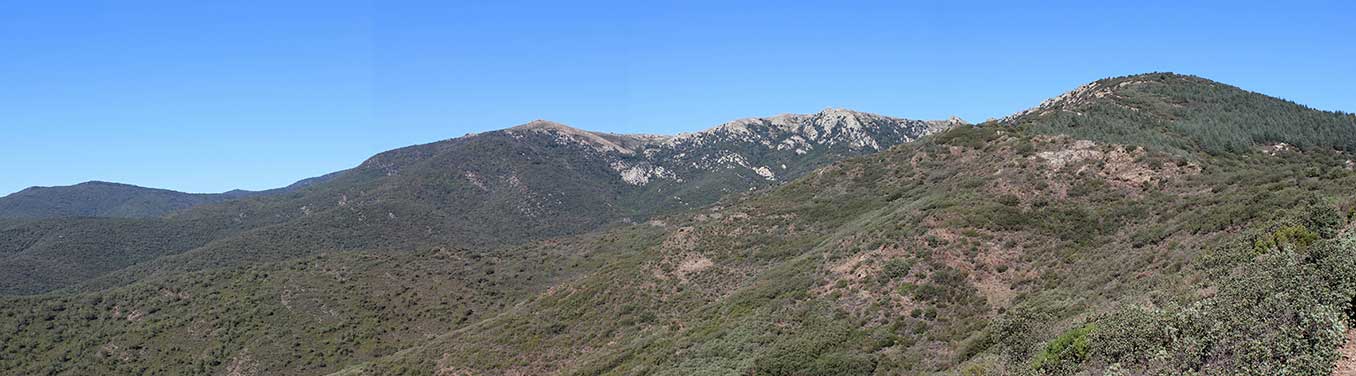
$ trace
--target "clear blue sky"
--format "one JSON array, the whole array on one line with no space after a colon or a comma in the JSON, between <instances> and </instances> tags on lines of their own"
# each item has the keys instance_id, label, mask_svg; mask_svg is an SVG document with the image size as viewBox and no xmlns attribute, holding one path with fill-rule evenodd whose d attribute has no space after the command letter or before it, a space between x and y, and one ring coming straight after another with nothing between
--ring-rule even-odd
<instances>
[{"instance_id":1,"label":"clear blue sky","mask_svg":"<svg viewBox=\"0 0 1356 376\"><path fill-rule=\"evenodd\" d=\"M0 195L33 185L66 185L88 180L106 180L196 192L270 188L355 165L376 152L545 118L600 131L659 133L693 131L736 118L844 107L896 116L929 119L957 115L972 121L1009 114L1097 78L1156 70L1196 74L1324 109L1356 112L1356 7L1345 1L1303 2L1224 1L1185 7L1168 2L1047 2L1043 5L949 1L812 3L707 1L581 3L490 1L66 1L5 2L0 8Z\"/></svg>"}]
</instances>

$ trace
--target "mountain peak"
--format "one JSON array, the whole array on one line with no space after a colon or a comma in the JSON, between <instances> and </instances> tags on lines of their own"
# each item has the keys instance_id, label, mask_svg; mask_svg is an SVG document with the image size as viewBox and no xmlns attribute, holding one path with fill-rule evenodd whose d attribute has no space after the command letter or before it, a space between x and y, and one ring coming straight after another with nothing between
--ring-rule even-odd
<instances>
[{"instance_id":1,"label":"mountain peak","mask_svg":"<svg viewBox=\"0 0 1356 376\"><path fill-rule=\"evenodd\" d=\"M633 154L634 150L618 142L616 135L606 135L576 128L552 121L538 119L525 124L510 128L506 131L511 134L518 134L522 132L536 132L554 135L560 141L586 145L592 147L601 152L617 152L623 154Z\"/></svg>"},{"instance_id":2,"label":"mountain peak","mask_svg":"<svg viewBox=\"0 0 1356 376\"><path fill-rule=\"evenodd\" d=\"M1249 151L1258 145L1285 143L1303 149L1320 148L1347 151L1356 150L1356 116L1337 112L1320 111L1282 99L1273 97L1192 75L1156 72L1100 79L1044 101L1037 106L1000 119L999 123L1018 126L1029 125L1043 132L1065 134L1097 141L1141 146L1179 152L1206 152L1212 154Z\"/></svg>"},{"instance_id":3,"label":"mountain peak","mask_svg":"<svg viewBox=\"0 0 1356 376\"><path fill-rule=\"evenodd\" d=\"M767 117L754 117L737 119L708 129L697 133L724 131L745 132L748 125L755 124L771 125L781 127L800 126L806 123L818 123L832 127L844 124L840 122L831 122L823 121L824 119L851 120L853 124L857 123L856 119L861 117L887 119L898 119L886 116L841 108L827 108L816 113L810 114L794 114L788 113Z\"/></svg>"},{"instance_id":4,"label":"mountain peak","mask_svg":"<svg viewBox=\"0 0 1356 376\"><path fill-rule=\"evenodd\" d=\"M561 123L543 119L536 119L524 124L513 127L509 129L526 130L548 129L582 131L576 128L571 127Z\"/></svg>"},{"instance_id":5,"label":"mountain peak","mask_svg":"<svg viewBox=\"0 0 1356 376\"><path fill-rule=\"evenodd\" d=\"M1114 100L1127 91L1153 84L1186 85L1197 86L1201 85L1208 86L1223 85L1213 81L1195 76L1166 72L1153 72L1101 79L1080 86L1072 90L1047 99L1036 106L1005 117L999 121L1009 122L1028 115L1042 116L1061 111L1075 111L1074 108L1081 107L1095 101L1103 99Z\"/></svg>"},{"instance_id":6,"label":"mountain peak","mask_svg":"<svg viewBox=\"0 0 1356 376\"><path fill-rule=\"evenodd\" d=\"M869 115L874 115L870 114L861 112L850 109L844 108L839 108L829 107L822 110L818 113L819 115L842 116L853 116L866 114Z\"/></svg>"},{"instance_id":7,"label":"mountain peak","mask_svg":"<svg viewBox=\"0 0 1356 376\"><path fill-rule=\"evenodd\" d=\"M969 124L968 122L961 118L953 115L943 120L929 120L925 122L938 130L943 130L951 127Z\"/></svg>"},{"instance_id":8,"label":"mountain peak","mask_svg":"<svg viewBox=\"0 0 1356 376\"><path fill-rule=\"evenodd\" d=\"M878 150L952 126L949 122L933 122L898 118L848 109L830 107L813 114L782 114L774 116L737 119L699 132L682 134L667 140L669 144L695 143L699 144L721 140L726 140L751 144L760 144L773 149L793 151L797 154L805 154L819 147L845 146L848 150Z\"/></svg>"},{"instance_id":9,"label":"mountain peak","mask_svg":"<svg viewBox=\"0 0 1356 376\"><path fill-rule=\"evenodd\" d=\"M133 187L137 187L135 185L113 182L96 180L92 180L74 184L77 186L114 186Z\"/></svg>"}]
</instances>

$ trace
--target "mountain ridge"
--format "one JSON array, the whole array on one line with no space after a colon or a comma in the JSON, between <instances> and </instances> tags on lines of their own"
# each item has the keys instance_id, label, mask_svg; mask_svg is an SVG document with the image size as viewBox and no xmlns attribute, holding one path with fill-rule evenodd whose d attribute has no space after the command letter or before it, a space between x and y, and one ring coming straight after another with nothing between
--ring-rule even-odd
<instances>
[{"instance_id":1,"label":"mountain ridge","mask_svg":"<svg viewBox=\"0 0 1356 376\"><path fill-rule=\"evenodd\" d=\"M7 281L0 291L34 293L85 281L95 290L152 275L277 260L343 249L396 250L442 243L484 248L586 232L621 223L643 221L654 215L707 205L727 195L739 194L782 183L832 161L877 151L941 129L938 124L852 112L851 118L817 119L807 114L795 119L803 127L792 130L759 129L760 135L717 127L700 138L671 143L669 138L619 135L587 131L544 120L504 129L390 150L373 155L354 168L329 175L285 194L256 195L193 206L165 214L163 221L121 225L149 232L158 227L182 240L143 245L137 240L93 230L111 225L93 221L18 223L2 229L25 238L54 238L77 234L88 238L83 244L111 243L98 265L64 264L62 269L76 268L79 272L23 274L29 279ZM72 247L69 242L45 241L18 247L11 257L0 257L0 270L41 269L43 264L63 257L61 247ZM776 143L784 139L802 139L800 153ZM80 245L76 252L99 252L97 248ZM857 128L845 128L858 118L867 119Z\"/></svg>"},{"instance_id":2,"label":"mountain ridge","mask_svg":"<svg viewBox=\"0 0 1356 376\"><path fill-rule=\"evenodd\" d=\"M1155 72L1101 79L1048 99L1036 106L994 121L999 124L1013 125L1032 124L1046 132L1068 134L1084 138L1094 138L1182 153L1202 152L1212 154L1253 150L1260 146L1283 143L1306 149L1323 149L1356 152L1356 114L1320 110L1197 76L1165 72Z\"/></svg>"},{"instance_id":3,"label":"mountain ridge","mask_svg":"<svg viewBox=\"0 0 1356 376\"><path fill-rule=\"evenodd\" d=\"M606 149L627 154L636 152L640 149L668 146L683 140L710 137L723 133L749 133L748 126L753 125L770 126L777 130L806 138L817 138L821 131L836 131L839 126L851 129L861 129L863 120L870 121L888 120L898 123L911 123L920 122L930 127L924 134L945 129L952 126L967 124L964 120L954 116L944 120L915 120L882 115L842 108L827 108L819 112L808 114L785 113L764 117L754 117L740 118L697 131L671 134L623 133L592 131L549 120L539 119L513 127L486 132L509 131L557 131L565 134L589 138ZM821 129L806 129L807 125L819 126ZM608 139L608 137L625 141L620 143ZM827 118L831 118L838 121L822 121ZM854 145L859 149L867 145Z\"/></svg>"},{"instance_id":4,"label":"mountain ridge","mask_svg":"<svg viewBox=\"0 0 1356 376\"><path fill-rule=\"evenodd\" d=\"M33 186L0 198L0 218L15 219L37 219L69 217L152 218L195 206L243 198L289 192L323 180L324 176L304 180L285 187L261 191L232 190L220 193L191 193L122 183L93 180L65 186Z\"/></svg>"}]
</instances>

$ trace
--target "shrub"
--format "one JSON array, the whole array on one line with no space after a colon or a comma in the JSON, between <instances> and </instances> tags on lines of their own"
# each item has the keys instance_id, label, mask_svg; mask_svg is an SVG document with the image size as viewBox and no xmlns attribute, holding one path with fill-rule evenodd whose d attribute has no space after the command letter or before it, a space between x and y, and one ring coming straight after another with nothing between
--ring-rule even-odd
<instances>
[{"instance_id":1,"label":"shrub","mask_svg":"<svg viewBox=\"0 0 1356 376\"><path fill-rule=\"evenodd\" d=\"M881 276L882 282L904 278L908 275L914 264L912 260L900 258L896 258L888 261L882 266Z\"/></svg>"},{"instance_id":2,"label":"shrub","mask_svg":"<svg viewBox=\"0 0 1356 376\"><path fill-rule=\"evenodd\" d=\"M1330 373L1333 364L1338 358L1337 348L1344 340L1345 319L1351 317L1356 287L1356 237L1348 236L1339 240L1314 241L1307 254L1291 247L1273 248L1271 252L1244 259L1218 287L1219 293L1183 308L1158 311L1136 308L1125 308L1098 320L1099 329L1091 337L1096 348L1091 353L1097 364L1118 364L1131 374L1159 373L1163 370L1193 371L1205 374L1262 375L1291 374L1321 375Z\"/></svg>"},{"instance_id":3,"label":"shrub","mask_svg":"<svg viewBox=\"0 0 1356 376\"><path fill-rule=\"evenodd\" d=\"M1041 331L1047 321L1052 319L1051 315L1040 310L1024 306L1018 306L1007 311L992 322L990 335L995 336L993 340L999 353L1013 359L1027 359L1038 342Z\"/></svg>"},{"instance_id":4,"label":"shrub","mask_svg":"<svg viewBox=\"0 0 1356 376\"><path fill-rule=\"evenodd\" d=\"M908 296L914 293L917 289L918 285L910 283L901 283L897 290L898 293L905 296Z\"/></svg>"},{"instance_id":5,"label":"shrub","mask_svg":"<svg viewBox=\"0 0 1356 376\"><path fill-rule=\"evenodd\" d=\"M1306 248L1319 238L1318 234L1300 225L1290 225L1281 227L1273 232L1258 239L1254 243L1254 251L1258 253L1264 253L1271 250L1286 247Z\"/></svg>"},{"instance_id":6,"label":"shrub","mask_svg":"<svg viewBox=\"0 0 1356 376\"><path fill-rule=\"evenodd\" d=\"M1311 198L1309 203L1303 207L1299 215L1305 227L1312 230L1318 237L1325 238L1331 238L1337 235L1338 233L1345 224L1345 222L1337 208L1323 203L1318 198Z\"/></svg>"},{"instance_id":7,"label":"shrub","mask_svg":"<svg viewBox=\"0 0 1356 376\"><path fill-rule=\"evenodd\" d=\"M1075 367L1088 358L1089 350L1089 335L1097 330L1097 325L1090 323L1066 332L1047 344L1043 350L1034 357L1033 368L1053 373Z\"/></svg>"},{"instance_id":8,"label":"shrub","mask_svg":"<svg viewBox=\"0 0 1356 376\"><path fill-rule=\"evenodd\" d=\"M961 146L976 149L982 148L985 144L997 137L994 127L964 126L958 126L937 135L935 139L937 143L946 145L957 146Z\"/></svg>"},{"instance_id":9,"label":"shrub","mask_svg":"<svg viewBox=\"0 0 1356 376\"><path fill-rule=\"evenodd\" d=\"M861 354L839 353L832 353L823 355L814 360L805 371L794 373L798 375L814 376L821 375L827 376L846 375L871 375L874 371L876 367L875 361L871 357Z\"/></svg>"}]
</instances>

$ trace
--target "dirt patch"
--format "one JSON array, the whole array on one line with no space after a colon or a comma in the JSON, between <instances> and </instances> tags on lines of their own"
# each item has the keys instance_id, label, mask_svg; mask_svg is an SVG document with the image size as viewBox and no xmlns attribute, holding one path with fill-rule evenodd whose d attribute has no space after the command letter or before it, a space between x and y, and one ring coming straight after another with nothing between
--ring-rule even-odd
<instances>
[{"instance_id":1,"label":"dirt patch","mask_svg":"<svg viewBox=\"0 0 1356 376\"><path fill-rule=\"evenodd\" d=\"M1336 363L1332 374L1335 376L1356 376L1356 329L1348 329L1346 333L1346 339L1344 345L1338 349L1340 356Z\"/></svg>"},{"instance_id":2,"label":"dirt patch","mask_svg":"<svg viewBox=\"0 0 1356 376\"><path fill-rule=\"evenodd\" d=\"M252 376L259 375L258 367L258 363L250 354L248 350L244 350L239 354L233 357L226 367L224 375L229 376Z\"/></svg>"},{"instance_id":3,"label":"dirt patch","mask_svg":"<svg viewBox=\"0 0 1356 376\"><path fill-rule=\"evenodd\" d=\"M473 172L469 171L465 171L464 176L472 185L476 187L482 191L490 191L484 180L477 174Z\"/></svg>"},{"instance_id":4,"label":"dirt patch","mask_svg":"<svg viewBox=\"0 0 1356 376\"><path fill-rule=\"evenodd\" d=\"M676 276L682 280L686 280L688 275L700 272L713 266L713 262L709 258L697 253L690 253L680 262L675 271Z\"/></svg>"},{"instance_id":5,"label":"dirt patch","mask_svg":"<svg viewBox=\"0 0 1356 376\"><path fill-rule=\"evenodd\" d=\"M1123 145L1100 145L1090 140L1072 140L1065 136L1045 136L1036 138L1036 142L1068 145L1060 149L1040 152L1035 155L1047 165L1047 178L1052 180L1057 172L1066 169L1077 169L1072 172L1076 175L1092 173L1105 179L1113 185L1128 188L1142 188L1150 182L1173 180L1185 175L1192 175L1200 173L1200 167L1192 163L1164 163L1152 164L1146 161L1148 154L1143 148L1128 148Z\"/></svg>"},{"instance_id":6,"label":"dirt patch","mask_svg":"<svg viewBox=\"0 0 1356 376\"><path fill-rule=\"evenodd\" d=\"M661 248L665 250L682 251L689 251L695 248L697 238L693 227L681 227L675 231L662 242Z\"/></svg>"},{"instance_id":7,"label":"dirt patch","mask_svg":"<svg viewBox=\"0 0 1356 376\"><path fill-rule=\"evenodd\" d=\"M1261 147L1262 152L1270 156L1276 156L1280 154L1289 153L1293 153L1297 150L1292 146L1286 143L1277 143L1275 144L1266 145Z\"/></svg>"},{"instance_id":8,"label":"dirt patch","mask_svg":"<svg viewBox=\"0 0 1356 376\"><path fill-rule=\"evenodd\" d=\"M1017 293L1012 287L1011 275L996 271L1000 265L1009 267L1017 263L1021 254L1021 248L1003 246L1004 240L1018 240L999 233L975 231L976 235L983 235L983 239L967 237L951 229L933 228L928 234L955 246L944 247L934 254L935 259L948 267L964 272L971 284L990 306L995 308L1008 306ZM963 244L970 244L974 249L974 254L967 254L962 250L968 247Z\"/></svg>"}]
</instances>

